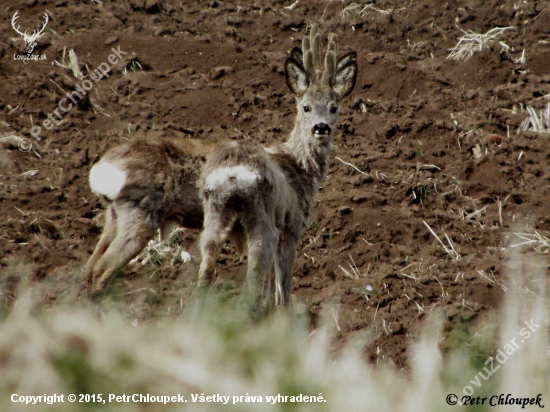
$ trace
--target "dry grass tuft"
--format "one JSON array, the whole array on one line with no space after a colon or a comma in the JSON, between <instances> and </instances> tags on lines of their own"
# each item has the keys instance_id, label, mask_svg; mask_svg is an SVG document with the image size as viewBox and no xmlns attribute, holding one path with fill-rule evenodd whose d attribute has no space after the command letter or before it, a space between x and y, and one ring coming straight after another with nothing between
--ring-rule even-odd
<instances>
[{"instance_id":1,"label":"dry grass tuft","mask_svg":"<svg viewBox=\"0 0 550 412\"><path fill-rule=\"evenodd\" d=\"M550 103L548 103L546 109L540 110L539 114L538 116L535 110L532 106L527 106L526 109L528 116L520 125L518 129L517 134L519 134L524 131L531 131L539 133L550 133Z\"/></svg>"},{"instance_id":2,"label":"dry grass tuft","mask_svg":"<svg viewBox=\"0 0 550 412\"><path fill-rule=\"evenodd\" d=\"M543 253L550 253L550 239L547 237L542 235L536 231L533 233L514 233L514 237L515 236L522 240L518 243L515 243L509 246L513 248L520 246L529 246L533 248L536 252Z\"/></svg>"},{"instance_id":3,"label":"dry grass tuft","mask_svg":"<svg viewBox=\"0 0 550 412\"><path fill-rule=\"evenodd\" d=\"M362 4L352 3L342 9L341 16L346 17L352 15L357 15L361 18L367 17L371 12L375 12L384 15L390 15L396 12L406 10L406 7L397 8L393 9L392 8L384 9L380 9L375 7L373 1L372 3Z\"/></svg>"},{"instance_id":4,"label":"dry grass tuft","mask_svg":"<svg viewBox=\"0 0 550 412\"><path fill-rule=\"evenodd\" d=\"M56 65L71 72L73 76L80 80L85 79L81 71L79 61L74 49L70 49L68 53L68 62L67 59L67 52L64 46L62 54L61 62L55 61L54 62Z\"/></svg>"},{"instance_id":5,"label":"dry grass tuft","mask_svg":"<svg viewBox=\"0 0 550 412\"><path fill-rule=\"evenodd\" d=\"M185 230L176 226L172 231L168 239L168 243L163 242L160 238L160 232L158 239L152 238L148 244L130 263L132 264L141 263L143 266L149 263L159 265L165 262L169 261L171 265L188 262L191 258L189 253L181 250L180 246L176 242L178 235Z\"/></svg>"},{"instance_id":6,"label":"dry grass tuft","mask_svg":"<svg viewBox=\"0 0 550 412\"><path fill-rule=\"evenodd\" d=\"M448 244L448 246L446 246L443 242L430 226L424 221L423 222L426 227L427 227L430 232L436 239L443 248L444 250L454 262L461 259L461 255L460 255L451 239L450 239L446 233L444 233L446 239Z\"/></svg>"},{"instance_id":7,"label":"dry grass tuft","mask_svg":"<svg viewBox=\"0 0 550 412\"><path fill-rule=\"evenodd\" d=\"M458 44L451 49L447 59L460 60L465 61L471 58L476 53L481 51L485 47L490 47L506 30L515 29L512 27L496 27L483 34L476 33L470 30L466 31L460 28L459 28L464 34L464 36L460 37ZM508 51L508 46L502 43L501 46Z\"/></svg>"}]
</instances>

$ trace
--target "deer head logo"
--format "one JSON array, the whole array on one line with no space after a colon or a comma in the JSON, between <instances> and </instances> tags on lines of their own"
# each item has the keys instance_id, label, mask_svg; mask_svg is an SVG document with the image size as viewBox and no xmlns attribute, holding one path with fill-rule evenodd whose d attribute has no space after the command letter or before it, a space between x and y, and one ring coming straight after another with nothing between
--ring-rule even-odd
<instances>
[{"instance_id":1,"label":"deer head logo","mask_svg":"<svg viewBox=\"0 0 550 412\"><path fill-rule=\"evenodd\" d=\"M47 24L49 19L46 13L44 15L44 21L42 25L39 29L34 31L31 35L28 35L26 30L22 32L19 25L15 24L18 17L18 10L13 16L11 23L12 23L12 26L17 33L22 36L22 37L25 42L26 54L31 55L37 43L37 40L41 37L44 30Z\"/></svg>"}]
</instances>

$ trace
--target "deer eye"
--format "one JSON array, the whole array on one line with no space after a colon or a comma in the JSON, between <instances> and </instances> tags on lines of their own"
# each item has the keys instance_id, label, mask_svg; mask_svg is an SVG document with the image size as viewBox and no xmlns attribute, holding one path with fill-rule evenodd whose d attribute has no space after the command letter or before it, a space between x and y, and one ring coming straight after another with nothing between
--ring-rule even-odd
<instances>
[{"instance_id":1,"label":"deer eye","mask_svg":"<svg viewBox=\"0 0 550 412\"><path fill-rule=\"evenodd\" d=\"M338 107L334 106L330 108L330 113L335 114L337 112L337 108Z\"/></svg>"},{"instance_id":2,"label":"deer eye","mask_svg":"<svg viewBox=\"0 0 550 412\"><path fill-rule=\"evenodd\" d=\"M310 112L311 110L311 108L310 107L306 105L306 106L303 107L304 112Z\"/></svg>"}]
</instances>

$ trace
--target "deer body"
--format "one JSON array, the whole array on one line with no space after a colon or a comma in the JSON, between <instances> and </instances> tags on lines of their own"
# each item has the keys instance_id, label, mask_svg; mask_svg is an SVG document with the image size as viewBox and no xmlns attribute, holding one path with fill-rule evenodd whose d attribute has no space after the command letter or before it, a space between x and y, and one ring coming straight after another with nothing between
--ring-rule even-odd
<instances>
[{"instance_id":1,"label":"deer body","mask_svg":"<svg viewBox=\"0 0 550 412\"><path fill-rule=\"evenodd\" d=\"M315 196L327 174L335 128L341 101L354 87L357 70L355 53L349 53L336 62L336 37L331 34L323 68L319 53L320 37L315 26L303 42L303 56L299 49L294 49L285 66L288 86L297 98L298 112L293 130L287 143L266 149L255 143L243 142L232 142L216 145L202 170L199 185L204 204L205 221L200 243L202 258L198 283L202 285L212 282L217 255L226 239L238 240L238 248L248 247L247 290L255 304L271 306L274 286L276 304L287 305L290 300L292 275L297 244L308 225Z\"/></svg>"},{"instance_id":2,"label":"deer body","mask_svg":"<svg viewBox=\"0 0 550 412\"><path fill-rule=\"evenodd\" d=\"M88 285L92 285L94 292L101 291L112 274L126 264L140 252L160 228L161 238L166 239L174 225L190 228L201 228L203 221L203 209L196 183L200 169L213 148L213 144L192 139L161 138L139 139L139 138L109 150L93 167L90 173L90 185L93 191L101 196L108 205L103 232L97 245L85 268L85 275Z\"/></svg>"}]
</instances>

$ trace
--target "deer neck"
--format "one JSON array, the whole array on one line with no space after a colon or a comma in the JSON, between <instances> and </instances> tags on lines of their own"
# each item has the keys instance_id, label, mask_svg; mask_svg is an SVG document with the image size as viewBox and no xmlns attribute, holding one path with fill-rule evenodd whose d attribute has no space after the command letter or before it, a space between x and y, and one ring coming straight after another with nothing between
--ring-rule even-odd
<instances>
[{"instance_id":1,"label":"deer neck","mask_svg":"<svg viewBox=\"0 0 550 412\"><path fill-rule=\"evenodd\" d=\"M314 195L325 180L327 174L332 146L332 137L321 143L315 142L308 127L307 131L298 121L291 133L289 139L283 146L283 151L295 159L297 165L305 178L307 175L308 179L314 187L311 188Z\"/></svg>"}]
</instances>

